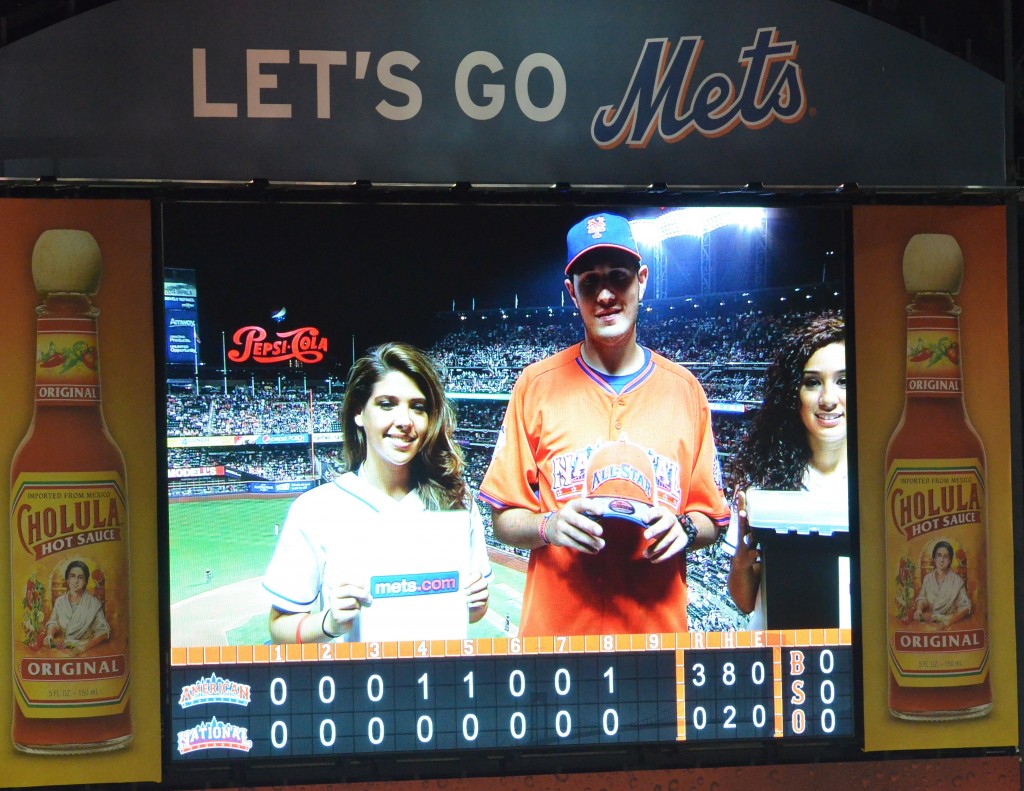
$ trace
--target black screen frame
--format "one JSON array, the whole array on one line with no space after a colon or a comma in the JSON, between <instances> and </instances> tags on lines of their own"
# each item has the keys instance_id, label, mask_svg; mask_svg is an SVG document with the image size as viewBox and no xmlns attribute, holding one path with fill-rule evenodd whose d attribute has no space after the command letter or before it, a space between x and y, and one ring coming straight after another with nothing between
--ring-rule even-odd
<instances>
[{"instance_id":1,"label":"black screen frame","mask_svg":"<svg viewBox=\"0 0 1024 791\"><path fill-rule=\"evenodd\" d=\"M597 748L535 748L516 750L453 751L351 755L328 759L276 759L271 761L227 758L190 764L172 759L173 748L170 733L164 736L164 770L165 784L211 783L244 785L254 780L296 783L519 774L672 767L854 760L862 756L863 724L860 646L855 625L852 648L855 734L842 739L793 741L782 739L705 743L688 742L636 744ZM311 202L302 191L254 199L231 191L216 196L214 201L242 205L267 203L374 206L397 204L556 208L580 215L612 207L650 209L659 206L755 206L800 210L828 208L844 215L846 265L844 269L848 356L852 370L855 315L852 299L851 203L847 201L779 199L766 194L667 195L648 192L557 193L532 190L504 192L425 190L399 191L366 189L363 194L338 200L319 195ZM169 590L166 455L159 461L160 478L159 507L161 642L164 665L161 669L164 725L168 730L176 693L169 685ZM207 196L176 197L154 200L154 307L157 318L163 315L164 226L163 209L169 203L209 202ZM857 523L856 441L850 443L850 522L854 537ZM857 540L851 542L852 623L859 623ZM166 387L165 345L162 335L155 338L158 387ZM159 409L158 447L166 454L166 414ZM850 434L856 436L856 405L850 409ZM165 403L166 391L157 395Z\"/></svg>"}]
</instances>

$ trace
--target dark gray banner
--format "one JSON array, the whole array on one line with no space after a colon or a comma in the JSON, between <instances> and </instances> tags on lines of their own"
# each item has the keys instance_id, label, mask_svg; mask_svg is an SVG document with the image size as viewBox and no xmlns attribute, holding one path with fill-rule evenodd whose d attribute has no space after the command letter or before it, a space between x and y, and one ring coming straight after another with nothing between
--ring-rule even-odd
<instances>
[{"instance_id":1,"label":"dark gray banner","mask_svg":"<svg viewBox=\"0 0 1024 791\"><path fill-rule=\"evenodd\" d=\"M772 186L827 186L853 181L866 186L1000 186L1005 184L1003 84L937 48L863 15L821 0L646 0L627 4L610 0L346 0L124 0L72 18L0 50L0 175L11 178L234 180L546 184L728 186L759 182Z\"/></svg>"}]
</instances>

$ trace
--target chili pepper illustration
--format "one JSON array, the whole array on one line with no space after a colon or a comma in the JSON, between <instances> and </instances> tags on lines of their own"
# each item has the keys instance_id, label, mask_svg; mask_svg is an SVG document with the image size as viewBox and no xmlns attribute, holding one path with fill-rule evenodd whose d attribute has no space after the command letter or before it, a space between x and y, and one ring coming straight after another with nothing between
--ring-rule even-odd
<instances>
[{"instance_id":1,"label":"chili pepper illustration","mask_svg":"<svg viewBox=\"0 0 1024 791\"><path fill-rule=\"evenodd\" d=\"M65 358L61 371L62 373L72 368L80 362L87 347L86 343L82 341L76 341L71 348L66 351Z\"/></svg>"},{"instance_id":2,"label":"chili pepper illustration","mask_svg":"<svg viewBox=\"0 0 1024 791\"><path fill-rule=\"evenodd\" d=\"M950 339L944 336L930 348L931 352L931 357L925 367L931 367L946 358L947 351L950 346Z\"/></svg>"}]
</instances>

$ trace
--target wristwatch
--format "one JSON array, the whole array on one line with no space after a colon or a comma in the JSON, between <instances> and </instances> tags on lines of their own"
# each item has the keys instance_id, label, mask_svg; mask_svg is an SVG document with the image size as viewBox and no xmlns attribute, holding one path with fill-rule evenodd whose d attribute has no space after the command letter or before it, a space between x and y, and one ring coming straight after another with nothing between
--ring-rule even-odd
<instances>
[{"instance_id":1,"label":"wristwatch","mask_svg":"<svg viewBox=\"0 0 1024 791\"><path fill-rule=\"evenodd\" d=\"M699 534L699 531L697 526L688 514L681 514L676 517L687 538L685 549L690 549L695 542Z\"/></svg>"}]
</instances>

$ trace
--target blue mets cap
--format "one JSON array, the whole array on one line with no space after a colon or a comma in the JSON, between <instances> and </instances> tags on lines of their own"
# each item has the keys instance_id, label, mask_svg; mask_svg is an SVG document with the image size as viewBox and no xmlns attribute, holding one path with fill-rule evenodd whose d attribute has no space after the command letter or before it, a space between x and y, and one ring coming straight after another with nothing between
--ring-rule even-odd
<instances>
[{"instance_id":1,"label":"blue mets cap","mask_svg":"<svg viewBox=\"0 0 1024 791\"><path fill-rule=\"evenodd\" d=\"M607 249L618 250L632 256L639 263L641 258L628 221L622 216L606 213L587 216L571 228L567 235L568 261L565 270L566 276L583 255L598 249Z\"/></svg>"}]
</instances>

